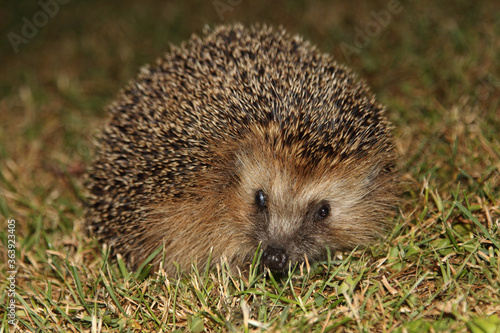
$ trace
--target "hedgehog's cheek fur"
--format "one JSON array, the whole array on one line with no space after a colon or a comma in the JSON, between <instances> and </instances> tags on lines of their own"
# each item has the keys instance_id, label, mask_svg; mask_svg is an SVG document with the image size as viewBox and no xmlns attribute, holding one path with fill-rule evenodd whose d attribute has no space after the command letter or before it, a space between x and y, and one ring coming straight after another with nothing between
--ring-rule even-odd
<instances>
[{"instance_id":1,"label":"hedgehog's cheek fur","mask_svg":"<svg viewBox=\"0 0 500 333\"><path fill-rule=\"evenodd\" d=\"M259 245L247 238L241 221L236 221L227 211L227 206L219 204L222 200L216 197L196 199L192 197L185 202L181 200L174 202L163 202L147 208L142 222L149 226L134 242L137 248L138 259L143 260L158 247L163 245L165 256L159 255L154 263L158 265L162 260L165 271L172 274L175 272L175 264L179 266L182 271L188 271L193 264L201 269L207 266L210 257L210 266L214 266L224 261L228 263L230 267L242 267L252 259ZM131 252L135 251L129 247Z\"/></svg>"}]
</instances>

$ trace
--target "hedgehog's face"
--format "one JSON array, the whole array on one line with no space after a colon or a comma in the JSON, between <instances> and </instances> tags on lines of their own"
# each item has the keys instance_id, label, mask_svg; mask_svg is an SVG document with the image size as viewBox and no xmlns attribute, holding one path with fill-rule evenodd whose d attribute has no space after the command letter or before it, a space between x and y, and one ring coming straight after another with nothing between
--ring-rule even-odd
<instances>
[{"instance_id":1,"label":"hedgehog's face","mask_svg":"<svg viewBox=\"0 0 500 333\"><path fill-rule=\"evenodd\" d=\"M377 175L381 172L372 166L364 168L353 166L352 173L346 175L347 170L341 166L328 169L311 167L306 170L288 161L297 159L278 158L275 153L264 157L265 152L261 152L256 157L254 153L240 156L238 164L240 184L239 201L245 208L245 238L252 240L252 248L247 250L251 253L260 244L263 251L262 263L273 271L281 271L287 268L289 263L303 262L305 257L310 261L326 259L327 248L333 251L353 248L365 244L381 233L384 224L377 215L381 212L372 196L377 194Z\"/></svg>"},{"instance_id":2,"label":"hedgehog's face","mask_svg":"<svg viewBox=\"0 0 500 333\"><path fill-rule=\"evenodd\" d=\"M301 262L307 256L310 260L320 258L326 249L322 235L330 233L330 221L333 214L332 208L334 204L330 198L310 197L305 193L295 193L283 187L284 184L271 183L267 186L256 187L253 192L253 201L250 214L253 227L252 231L254 239L260 243L263 250L262 261L264 265L274 271L281 271L287 268L289 263Z\"/></svg>"}]
</instances>

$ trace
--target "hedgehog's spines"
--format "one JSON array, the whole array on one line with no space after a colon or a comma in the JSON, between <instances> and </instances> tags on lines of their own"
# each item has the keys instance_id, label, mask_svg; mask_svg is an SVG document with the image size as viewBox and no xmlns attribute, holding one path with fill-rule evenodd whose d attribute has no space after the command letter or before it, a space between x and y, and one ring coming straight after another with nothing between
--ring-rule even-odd
<instances>
[{"instance_id":1,"label":"hedgehog's spines","mask_svg":"<svg viewBox=\"0 0 500 333\"><path fill-rule=\"evenodd\" d=\"M86 212L88 223L100 240L108 242L132 264L142 260L164 240L170 261L180 261L184 268L195 256L203 264L205 252L212 246L214 256L226 257L237 266L252 251L258 239L264 246L272 241L292 244L290 259L302 251L317 259L325 244L338 250L375 237L386 225L383 215L390 215L388 205L394 201L393 147L384 107L377 102L365 83L357 80L350 70L300 37L288 34L283 28L274 29L264 24L247 28L237 24L204 30L204 37L193 36L156 61L155 65L142 67L135 80L131 81L109 108L111 116L97 143L98 151L87 177L88 201ZM332 212L338 220L329 227L305 223L292 214L280 227L273 215L284 217L293 211L307 221L308 209L319 197L336 203ZM275 196L270 198L272 211L265 222L252 215L250 200L256 187L264 187ZM266 234L266 230L257 230L258 226L279 231L280 236ZM294 227L301 222L308 228L294 235ZM370 217L374 224L368 225Z\"/></svg>"}]
</instances>

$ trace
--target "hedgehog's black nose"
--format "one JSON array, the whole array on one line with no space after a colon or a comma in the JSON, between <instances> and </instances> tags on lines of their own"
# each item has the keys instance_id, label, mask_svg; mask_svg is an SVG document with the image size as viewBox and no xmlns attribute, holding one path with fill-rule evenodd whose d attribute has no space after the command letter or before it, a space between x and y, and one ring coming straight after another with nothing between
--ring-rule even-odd
<instances>
[{"instance_id":1,"label":"hedgehog's black nose","mask_svg":"<svg viewBox=\"0 0 500 333\"><path fill-rule=\"evenodd\" d=\"M284 270L286 268L288 261L288 257L283 248L268 247L263 253L262 257L262 261L263 265L269 268L270 270L275 272Z\"/></svg>"}]
</instances>

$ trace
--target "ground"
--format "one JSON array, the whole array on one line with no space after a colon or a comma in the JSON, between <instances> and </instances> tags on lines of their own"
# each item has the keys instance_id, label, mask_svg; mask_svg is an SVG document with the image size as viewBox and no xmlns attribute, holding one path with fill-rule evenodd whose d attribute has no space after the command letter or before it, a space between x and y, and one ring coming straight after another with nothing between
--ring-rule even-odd
<instances>
[{"instance_id":1,"label":"ground","mask_svg":"<svg viewBox=\"0 0 500 333\"><path fill-rule=\"evenodd\" d=\"M500 332L500 67L500 3L493 1L336 1L261 1L235 0L189 1L95 1L43 0L39 2L12 1L0 7L0 124L0 263L0 331L129 332L214 331L332 332ZM144 63L149 63L205 26L239 21L245 23L262 22L282 26L309 39L363 77L388 109L388 116L394 124L394 134L404 192L393 232L375 245L333 258L328 262L304 267L294 274L277 279L256 273L247 278L232 276L223 268L207 272L194 270L188 277L178 278L159 273L148 276L145 269L130 273L122 264L106 260L106 250L84 231L82 201L82 175L92 155L92 139L106 118L105 107Z\"/></svg>"}]
</instances>

